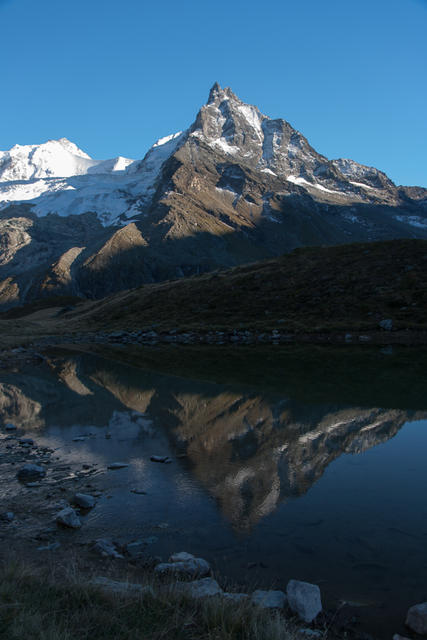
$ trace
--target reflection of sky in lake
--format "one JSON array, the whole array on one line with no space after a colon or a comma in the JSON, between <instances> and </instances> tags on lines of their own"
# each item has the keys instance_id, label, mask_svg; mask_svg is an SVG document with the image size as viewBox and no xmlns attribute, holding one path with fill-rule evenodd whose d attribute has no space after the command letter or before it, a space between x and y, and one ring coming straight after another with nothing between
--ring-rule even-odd
<instances>
[{"instance_id":1,"label":"reflection of sky in lake","mask_svg":"<svg viewBox=\"0 0 427 640\"><path fill-rule=\"evenodd\" d=\"M427 599L426 572L427 513L426 490L427 412L349 405L336 403L311 404L277 392L175 377L134 369L91 357L76 357L54 362L49 368L8 375L1 385L1 418L17 423L40 442L56 448L67 460L98 466L101 471L112 461L127 461L129 467L95 477L103 493L95 509L85 517L79 540L109 535L126 542L153 532L159 537L152 553L167 555L170 551L185 550L204 556L230 578L267 587L273 584L283 588L291 577L319 583L329 605L345 599L363 605L358 612L387 619L387 629L377 628L376 632L397 631L409 605ZM151 455L171 456L172 464L151 463ZM146 491L146 495L134 493L130 489Z\"/></svg>"}]
</instances>

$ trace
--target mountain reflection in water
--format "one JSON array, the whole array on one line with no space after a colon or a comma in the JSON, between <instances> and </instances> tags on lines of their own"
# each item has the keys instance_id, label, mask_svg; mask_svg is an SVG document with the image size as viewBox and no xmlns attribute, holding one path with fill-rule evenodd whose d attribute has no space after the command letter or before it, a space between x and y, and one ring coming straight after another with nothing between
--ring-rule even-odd
<instances>
[{"instance_id":1,"label":"mountain reflection in water","mask_svg":"<svg viewBox=\"0 0 427 640\"><path fill-rule=\"evenodd\" d=\"M116 501L100 502L85 527L108 523L112 507L124 503L120 523L122 533L129 527L137 534L140 520L160 519L163 512L182 534L179 542L169 539L170 551L182 547L214 560L220 570L237 580L253 560L266 570L258 580L283 587L284 576L322 582L322 591L336 603L340 598L372 600L393 625L404 618L405 608L422 597L422 584L427 561L424 550L427 533L427 510L420 498L427 487L427 476L422 458L427 410L427 379L408 369L411 354L405 353L403 370L397 360L381 359L377 369L366 369L366 396L356 368L344 385L336 361L332 368L339 372L329 379L323 360L321 374L299 354L300 368L293 370L289 353L281 365L282 377L264 369L260 359L256 376L245 365L245 355L238 356L243 382L239 383L239 370L233 371L233 380L218 374L218 361L213 375L206 357L204 375L170 375L152 367L156 352L152 349L143 369L93 356L56 353L43 365L4 375L0 387L0 418L36 434L54 434L58 442L87 431L112 432L114 445L102 438L79 443L78 455L88 451L102 466L127 455L132 470L117 490ZM129 487L142 480L157 503L153 506L147 499L140 513L129 501ZM152 453L173 456L174 465L149 465ZM230 371L233 362L224 360L224 371ZM286 379L286 366L293 374Z\"/></svg>"},{"instance_id":2,"label":"mountain reflection in water","mask_svg":"<svg viewBox=\"0 0 427 640\"><path fill-rule=\"evenodd\" d=\"M151 421L154 428L163 431L167 436L173 449L180 454L186 454L193 475L216 499L223 514L239 530L248 530L262 518L272 512L280 503L304 494L322 475L330 463L344 453L358 454L392 438L406 422L427 418L427 412L392 409L341 406L334 404L309 404L272 392L260 393L256 390L162 375L151 371L139 370L88 355L49 359L49 369L34 375L10 375L11 382L0 383L0 417L21 427L41 429L50 424L103 426L111 421L113 414L126 408L143 415Z\"/></svg>"}]
</instances>

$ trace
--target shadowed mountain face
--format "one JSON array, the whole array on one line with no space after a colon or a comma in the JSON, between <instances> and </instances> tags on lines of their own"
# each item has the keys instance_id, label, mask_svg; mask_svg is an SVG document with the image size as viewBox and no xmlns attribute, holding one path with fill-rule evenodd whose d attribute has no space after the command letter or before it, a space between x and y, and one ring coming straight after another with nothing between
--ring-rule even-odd
<instances>
[{"instance_id":1,"label":"shadowed mountain face","mask_svg":"<svg viewBox=\"0 0 427 640\"><path fill-rule=\"evenodd\" d=\"M49 368L39 368L26 374L8 374L1 386L0 418L5 422L11 421L21 428L47 430L53 425L61 428L91 425L95 428L113 424L117 415L144 416L152 423L154 431L165 434L176 455L186 454L185 463L191 474L215 499L222 513L237 531L249 531L262 519L276 510L280 504L303 495L319 480L331 463L345 453L360 453L394 437L405 422L427 418L427 412L351 405L347 402L337 403L336 398L316 404L289 396L287 392L263 391L234 384L218 384L176 377L131 368L86 356L73 358L56 358L49 361Z\"/></svg>"},{"instance_id":2,"label":"shadowed mountain face","mask_svg":"<svg viewBox=\"0 0 427 640\"><path fill-rule=\"evenodd\" d=\"M145 283L185 276L276 256L300 246L405 238L427 238L427 189L396 186L382 171L347 160L329 160L311 148L307 140L286 121L270 119L253 106L241 102L231 91L215 85L192 125L186 131L158 141L140 162L94 161L66 140L41 145L25 155L23 151L5 152L0 169L0 303L4 308L43 296L71 294L95 298ZM60 167L54 165L58 146Z\"/></svg>"}]
</instances>

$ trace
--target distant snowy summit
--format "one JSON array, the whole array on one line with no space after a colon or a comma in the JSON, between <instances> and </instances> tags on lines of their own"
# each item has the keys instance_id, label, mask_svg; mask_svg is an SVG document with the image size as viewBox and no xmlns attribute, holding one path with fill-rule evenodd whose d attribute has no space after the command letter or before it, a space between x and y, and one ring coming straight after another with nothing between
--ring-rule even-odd
<instances>
[{"instance_id":1,"label":"distant snowy summit","mask_svg":"<svg viewBox=\"0 0 427 640\"><path fill-rule=\"evenodd\" d=\"M114 171L122 171L134 161L130 159L121 157L107 160L95 160L66 138L62 138L58 140L50 140L44 143L36 145L16 145L7 151L0 151L0 182L19 181L59 177L66 177L97 173L110 173Z\"/></svg>"}]
</instances>

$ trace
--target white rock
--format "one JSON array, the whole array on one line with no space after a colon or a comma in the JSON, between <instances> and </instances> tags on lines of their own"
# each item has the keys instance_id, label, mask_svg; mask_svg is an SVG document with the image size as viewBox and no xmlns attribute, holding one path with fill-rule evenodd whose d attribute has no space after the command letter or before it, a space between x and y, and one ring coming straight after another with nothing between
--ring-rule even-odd
<instances>
[{"instance_id":1,"label":"white rock","mask_svg":"<svg viewBox=\"0 0 427 640\"><path fill-rule=\"evenodd\" d=\"M90 584L100 588L103 590L114 593L123 595L146 594L155 595L151 587L133 583L115 581L105 577L98 577L91 580Z\"/></svg>"},{"instance_id":2,"label":"white rock","mask_svg":"<svg viewBox=\"0 0 427 640\"><path fill-rule=\"evenodd\" d=\"M221 595L223 592L215 579L208 577L202 579L186 583L177 583L174 585L175 589L195 599L215 596L216 595Z\"/></svg>"},{"instance_id":3,"label":"white rock","mask_svg":"<svg viewBox=\"0 0 427 640\"><path fill-rule=\"evenodd\" d=\"M166 574L170 573L187 577L195 577L206 576L210 571L210 566L208 562L201 558L196 558L192 558L184 561L177 561L166 563L160 563L155 568L155 572L161 574Z\"/></svg>"},{"instance_id":4,"label":"white rock","mask_svg":"<svg viewBox=\"0 0 427 640\"><path fill-rule=\"evenodd\" d=\"M82 524L79 518L73 508L67 507L59 512L56 517L56 522L60 525L75 529L81 528Z\"/></svg>"},{"instance_id":5,"label":"white rock","mask_svg":"<svg viewBox=\"0 0 427 640\"><path fill-rule=\"evenodd\" d=\"M252 604L256 605L262 608L282 608L285 606L287 598L284 592L279 590L256 590L252 595L251 600Z\"/></svg>"},{"instance_id":6,"label":"white rock","mask_svg":"<svg viewBox=\"0 0 427 640\"><path fill-rule=\"evenodd\" d=\"M426 602L412 606L409 610L406 619L406 625L412 630L419 634L427 634L427 602Z\"/></svg>"},{"instance_id":7,"label":"white rock","mask_svg":"<svg viewBox=\"0 0 427 640\"><path fill-rule=\"evenodd\" d=\"M290 580L287 586L287 595L289 607L303 620L306 622L312 622L322 610L320 590L318 586L310 583L294 580Z\"/></svg>"}]
</instances>

